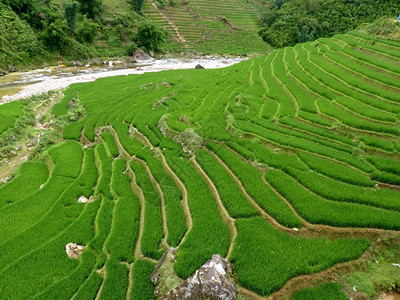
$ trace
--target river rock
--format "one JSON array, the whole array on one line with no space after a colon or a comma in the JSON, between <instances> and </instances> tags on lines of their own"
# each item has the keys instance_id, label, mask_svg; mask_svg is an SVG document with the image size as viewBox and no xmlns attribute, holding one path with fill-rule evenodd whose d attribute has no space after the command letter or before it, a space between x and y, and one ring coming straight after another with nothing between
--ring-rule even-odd
<instances>
[{"instance_id":1,"label":"river rock","mask_svg":"<svg viewBox=\"0 0 400 300\"><path fill-rule=\"evenodd\" d=\"M176 300L181 299L193 300L206 299L218 300L220 299L227 300L236 299L236 287L232 279L232 267L228 261L218 254L216 254L195 272L196 273L183 282L178 286L165 295L160 298L163 299L172 299Z\"/></svg>"},{"instance_id":2,"label":"river rock","mask_svg":"<svg viewBox=\"0 0 400 300\"><path fill-rule=\"evenodd\" d=\"M205 69L202 65L198 64L195 66L195 69Z\"/></svg>"},{"instance_id":3,"label":"river rock","mask_svg":"<svg viewBox=\"0 0 400 300\"><path fill-rule=\"evenodd\" d=\"M133 55L133 59L137 62L147 62L152 60L152 57L147 54L142 50L141 49L137 49Z\"/></svg>"},{"instance_id":4,"label":"river rock","mask_svg":"<svg viewBox=\"0 0 400 300\"><path fill-rule=\"evenodd\" d=\"M70 108L75 102L76 104L76 98L73 98L72 100L68 102L67 107Z\"/></svg>"},{"instance_id":5,"label":"river rock","mask_svg":"<svg viewBox=\"0 0 400 300\"><path fill-rule=\"evenodd\" d=\"M98 58L93 58L89 60L88 59L88 64L98 66L102 65L102 61Z\"/></svg>"},{"instance_id":6,"label":"river rock","mask_svg":"<svg viewBox=\"0 0 400 300\"><path fill-rule=\"evenodd\" d=\"M77 243L68 243L65 248L66 250L66 252L69 258L78 259L79 259L80 254L84 251L85 247L81 245L75 244Z\"/></svg>"},{"instance_id":7,"label":"river rock","mask_svg":"<svg viewBox=\"0 0 400 300\"><path fill-rule=\"evenodd\" d=\"M0 76L4 76L8 74L8 71L6 71L0 68Z\"/></svg>"}]
</instances>

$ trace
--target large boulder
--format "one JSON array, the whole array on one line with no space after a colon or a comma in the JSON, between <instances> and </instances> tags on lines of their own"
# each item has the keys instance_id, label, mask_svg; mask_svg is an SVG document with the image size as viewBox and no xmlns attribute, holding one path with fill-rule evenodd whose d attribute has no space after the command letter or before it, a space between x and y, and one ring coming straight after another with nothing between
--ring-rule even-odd
<instances>
[{"instance_id":1,"label":"large boulder","mask_svg":"<svg viewBox=\"0 0 400 300\"><path fill-rule=\"evenodd\" d=\"M146 54L143 50L139 49L137 49L133 55L133 60L139 63L144 62L148 62L153 60L153 59L150 55Z\"/></svg>"},{"instance_id":2,"label":"large boulder","mask_svg":"<svg viewBox=\"0 0 400 300\"><path fill-rule=\"evenodd\" d=\"M229 262L218 254L215 255L195 272L196 273L165 295L160 298L163 299L174 299L200 300L204 299L219 300L227 300L236 299L236 287L232 279L232 268Z\"/></svg>"}]
</instances>

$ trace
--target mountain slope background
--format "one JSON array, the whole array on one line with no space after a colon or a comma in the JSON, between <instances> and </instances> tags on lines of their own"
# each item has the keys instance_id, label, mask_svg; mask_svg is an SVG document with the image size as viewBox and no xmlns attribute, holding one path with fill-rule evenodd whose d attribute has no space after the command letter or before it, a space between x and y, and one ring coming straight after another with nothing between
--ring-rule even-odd
<instances>
[{"instance_id":1,"label":"mountain slope background","mask_svg":"<svg viewBox=\"0 0 400 300\"><path fill-rule=\"evenodd\" d=\"M39 0L0 0L0 75L22 66L33 68L41 65L45 62L52 64L68 61L85 60L96 57L119 57L132 54L137 47L154 52L168 52L189 55L197 54L214 55L237 55L266 54L272 49L346 32L357 27L366 22L370 23L384 16L394 20L400 10L400 0L328 0L224 0L218 1L202 0ZM153 39L152 43L147 43L146 39ZM141 30L146 33L140 35Z\"/></svg>"}]
</instances>

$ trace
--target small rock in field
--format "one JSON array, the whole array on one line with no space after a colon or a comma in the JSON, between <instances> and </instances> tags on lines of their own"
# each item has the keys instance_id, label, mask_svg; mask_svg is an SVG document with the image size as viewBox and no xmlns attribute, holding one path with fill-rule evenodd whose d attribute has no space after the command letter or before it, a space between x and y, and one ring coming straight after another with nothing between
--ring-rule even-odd
<instances>
[{"instance_id":1,"label":"small rock in field","mask_svg":"<svg viewBox=\"0 0 400 300\"><path fill-rule=\"evenodd\" d=\"M80 254L84 251L85 247L81 245L75 244L77 243L68 243L65 248L66 250L66 252L69 258L78 259L79 259Z\"/></svg>"}]
</instances>

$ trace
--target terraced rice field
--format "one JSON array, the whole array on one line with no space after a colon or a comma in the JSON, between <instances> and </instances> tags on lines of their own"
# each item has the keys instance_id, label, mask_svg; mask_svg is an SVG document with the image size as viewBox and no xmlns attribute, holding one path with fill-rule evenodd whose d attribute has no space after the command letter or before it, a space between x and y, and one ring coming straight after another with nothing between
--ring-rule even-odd
<instances>
[{"instance_id":1,"label":"terraced rice field","mask_svg":"<svg viewBox=\"0 0 400 300\"><path fill-rule=\"evenodd\" d=\"M352 31L348 34L273 51L269 55L246 61L224 69L167 71L101 79L91 83L74 84L65 93L65 98L52 109L56 116L66 115L71 98L77 98L86 108L86 116L62 129L65 142L51 147L44 161L23 163L14 179L0 187L0 299L152 299L154 287L150 281L151 271L167 248L178 248L174 270L182 278L187 278L214 254L218 253L232 261L241 294L262 297L277 294L308 273L317 276L326 269L339 270L349 262L360 258L377 236L400 229L400 84L400 43L376 39ZM79 260L68 258L64 248L68 242L86 246ZM336 293L340 288L330 284L324 293ZM77 203L80 196L92 197L93 202ZM320 287L303 294L319 294Z\"/></svg>"},{"instance_id":2,"label":"terraced rice field","mask_svg":"<svg viewBox=\"0 0 400 300\"><path fill-rule=\"evenodd\" d=\"M167 30L174 45L172 48L178 51L180 50L191 49L201 53L212 54L248 54L253 52L260 53L266 53L270 48L259 36L257 32L261 27L261 22L258 8L250 1L226 0L219 1L201 0L179 1L176 6L169 6L159 9L153 0L146 0L144 3L143 11L146 16L161 27Z\"/></svg>"}]
</instances>

